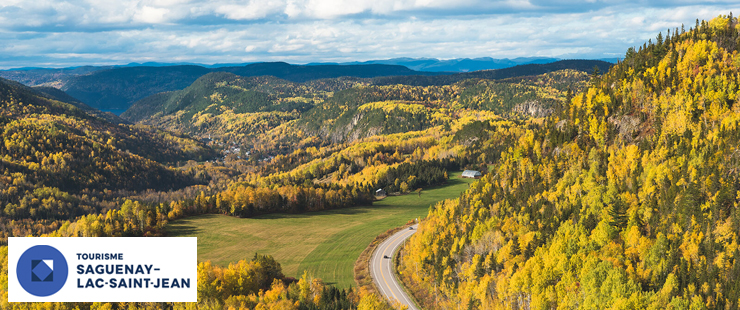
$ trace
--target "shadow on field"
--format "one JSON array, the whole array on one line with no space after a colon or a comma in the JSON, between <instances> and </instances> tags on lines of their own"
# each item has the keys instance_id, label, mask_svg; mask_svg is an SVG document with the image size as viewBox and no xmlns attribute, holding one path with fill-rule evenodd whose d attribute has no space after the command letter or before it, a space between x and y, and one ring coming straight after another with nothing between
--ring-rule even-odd
<instances>
[{"instance_id":1,"label":"shadow on field","mask_svg":"<svg viewBox=\"0 0 740 310\"><path fill-rule=\"evenodd\" d=\"M457 176L449 179L448 179L446 184L438 187L441 187L451 186L464 183L470 184L477 180L475 180L467 179L467 180Z\"/></svg>"},{"instance_id":2,"label":"shadow on field","mask_svg":"<svg viewBox=\"0 0 740 310\"><path fill-rule=\"evenodd\" d=\"M299 219L308 218L316 216L320 216L329 214L352 215L363 214L369 212L364 208L373 206L361 206L352 207L335 209L316 211L309 211L301 213L277 213L265 214L251 218L255 220L280 219L286 219L290 218Z\"/></svg>"},{"instance_id":3,"label":"shadow on field","mask_svg":"<svg viewBox=\"0 0 740 310\"><path fill-rule=\"evenodd\" d=\"M174 225L168 225L167 234L176 236L180 235L195 235L199 230L194 226L186 225L189 221L181 219L177 221Z\"/></svg>"}]
</instances>

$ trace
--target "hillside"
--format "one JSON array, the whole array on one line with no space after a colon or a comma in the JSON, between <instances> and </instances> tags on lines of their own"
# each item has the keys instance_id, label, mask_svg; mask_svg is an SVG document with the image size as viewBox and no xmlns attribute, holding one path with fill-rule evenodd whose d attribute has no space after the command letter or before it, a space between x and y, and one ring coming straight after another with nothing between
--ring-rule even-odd
<instances>
[{"instance_id":1,"label":"hillside","mask_svg":"<svg viewBox=\"0 0 740 310\"><path fill-rule=\"evenodd\" d=\"M348 78L315 80L303 83L297 83L269 76L245 77L223 72L208 73L183 90L157 94L138 101L121 116L127 120L185 133L199 137L215 139L226 142L248 143L268 131L297 118L304 112L312 108L316 102L321 102L330 96L334 91L349 88L358 83L357 79Z\"/></svg>"},{"instance_id":2,"label":"hillside","mask_svg":"<svg viewBox=\"0 0 740 310\"><path fill-rule=\"evenodd\" d=\"M104 119L112 123L124 123L127 122L114 114L100 111L85 104L61 90L53 87L43 86L36 86L32 88L49 99L68 103L80 109L93 116Z\"/></svg>"},{"instance_id":3,"label":"hillside","mask_svg":"<svg viewBox=\"0 0 740 310\"><path fill-rule=\"evenodd\" d=\"M561 106L540 126L534 127L505 148L492 171L458 199L435 205L405 247L400 271L420 301L441 308L461 306L470 309L573 308L596 309L737 309L740 296L740 250L740 214L737 210L740 187L737 146L740 142L740 107L737 102L740 89L740 62L737 50L740 26L736 18L721 16L686 32L676 29L626 53L626 59L590 83L590 87Z\"/></svg>"},{"instance_id":4,"label":"hillside","mask_svg":"<svg viewBox=\"0 0 740 310\"><path fill-rule=\"evenodd\" d=\"M23 232L25 220L34 220L37 229L56 220L70 220L82 215L98 211L111 205L106 201L115 195L110 191L138 191L148 189L166 190L180 188L202 182L189 175L164 166L160 163L200 158L214 155L211 151L193 140L151 128L114 124L89 114L71 104L52 99L47 95L14 82L0 79L0 127L3 139L0 157L0 197L3 207L0 211L3 238L13 231ZM16 220L16 224L9 225L9 220Z\"/></svg>"},{"instance_id":5,"label":"hillside","mask_svg":"<svg viewBox=\"0 0 740 310\"><path fill-rule=\"evenodd\" d=\"M445 124L456 118L458 109L491 111L501 115L520 115L543 117L552 113L554 104L565 99L569 91L582 89L589 77L584 71L563 70L539 75L496 80L468 79L447 86L373 85L375 79L347 78L314 80L298 83L271 77L243 77L227 73L210 73L200 78L184 90L157 94L140 100L121 116L127 120L224 142L268 146L276 142L286 145L312 137L331 142L351 142L365 137L422 130ZM276 140L262 135L277 129L283 133ZM316 145L316 141L301 145ZM276 149L286 149L280 145Z\"/></svg>"},{"instance_id":6,"label":"hillside","mask_svg":"<svg viewBox=\"0 0 740 310\"><path fill-rule=\"evenodd\" d=\"M336 92L333 96L305 113L297 122L297 126L309 134L316 135L335 142L349 142L374 135L382 135L422 130L436 126L447 124L458 117L461 109L477 111L489 111L506 116L525 115L529 117L544 117L551 113L555 103L566 99L568 90L578 90L585 86L589 77L583 72L571 70L564 70L541 75L500 80L469 79L450 85L436 86L382 85L360 86Z\"/></svg>"},{"instance_id":7,"label":"hillside","mask_svg":"<svg viewBox=\"0 0 740 310\"><path fill-rule=\"evenodd\" d=\"M173 66L171 67L138 67L116 68L107 70L97 71L87 75L72 77L64 85L61 89L73 97L90 106L100 110L117 109L126 109L135 101L150 95L162 92L182 89L188 86L199 77L209 72L209 69L197 66Z\"/></svg>"}]
</instances>

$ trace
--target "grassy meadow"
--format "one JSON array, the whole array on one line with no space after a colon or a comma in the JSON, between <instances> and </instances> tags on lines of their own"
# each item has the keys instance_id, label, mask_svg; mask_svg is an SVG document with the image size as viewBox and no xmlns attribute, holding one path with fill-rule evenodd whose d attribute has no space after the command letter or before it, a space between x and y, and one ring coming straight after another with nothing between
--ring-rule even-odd
<instances>
[{"instance_id":1,"label":"grassy meadow","mask_svg":"<svg viewBox=\"0 0 740 310\"><path fill-rule=\"evenodd\" d=\"M306 270L315 277L321 278L328 283L343 287L354 286L353 273L353 264L365 247L378 235L390 228L400 226L413 219L426 216L429 206L440 200L457 197L473 180L460 178L457 171L445 185L423 190L420 198L416 193L400 196L390 196L369 206L364 206L334 210L296 214L272 214L251 218L238 218L222 215L205 215L177 220L168 225L169 236L198 236L198 261L209 260L222 266L241 259L249 259L256 253L272 255L281 263L285 275L298 277Z\"/></svg>"}]
</instances>

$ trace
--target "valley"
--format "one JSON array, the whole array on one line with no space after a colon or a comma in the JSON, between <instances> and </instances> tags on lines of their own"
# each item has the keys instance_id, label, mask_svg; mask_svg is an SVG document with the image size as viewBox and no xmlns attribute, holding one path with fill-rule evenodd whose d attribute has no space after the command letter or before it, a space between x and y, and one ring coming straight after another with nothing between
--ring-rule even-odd
<instances>
[{"instance_id":1,"label":"valley","mask_svg":"<svg viewBox=\"0 0 740 310\"><path fill-rule=\"evenodd\" d=\"M242 219L221 215L203 215L177 220L168 225L167 236L197 236L199 245L198 253L200 262L209 260L216 264L225 266L232 262L250 258L256 253L273 255L283 265L283 272L289 275L299 276L305 271L314 276L342 288L356 287L352 270L356 259L374 237L389 229L402 225L411 220L425 217L429 207L440 200L457 198L473 179L461 179L459 173L452 173L446 184L423 190L422 195L412 194L397 196L390 196L373 203L372 207L353 207L344 209L297 214L270 214L247 219Z\"/></svg>"},{"instance_id":2,"label":"valley","mask_svg":"<svg viewBox=\"0 0 740 310\"><path fill-rule=\"evenodd\" d=\"M396 64L295 65L279 62L213 67L190 65L113 67L95 71L83 66L75 70L45 69L14 76L35 87L0 78L0 256L4 257L0 275L8 275L8 238L19 236L60 237L198 237L198 303L56 303L43 306L58 309L402 309L366 286L358 288L352 271L359 256L381 234L419 218L418 226L396 253L379 261L396 264L394 274L423 309L605 309L734 309L740 306L740 157L740 22L730 14L661 33L641 45L627 49L624 58L613 65L599 60L564 60L526 63L502 69L459 72L416 71ZM8 302L8 277L0 277L0 309L36 309L38 304ZM119 116L100 110L124 110Z\"/></svg>"}]
</instances>

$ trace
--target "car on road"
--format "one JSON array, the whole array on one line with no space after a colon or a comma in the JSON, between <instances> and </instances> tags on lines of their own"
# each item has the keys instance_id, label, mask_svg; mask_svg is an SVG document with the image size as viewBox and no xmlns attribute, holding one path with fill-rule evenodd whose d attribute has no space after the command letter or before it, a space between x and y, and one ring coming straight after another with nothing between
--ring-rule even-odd
<instances>
[{"instance_id":1,"label":"car on road","mask_svg":"<svg viewBox=\"0 0 740 310\"><path fill-rule=\"evenodd\" d=\"M384 255L383 258L385 259L389 259L390 257L386 255Z\"/></svg>"},{"instance_id":2,"label":"car on road","mask_svg":"<svg viewBox=\"0 0 740 310\"><path fill-rule=\"evenodd\" d=\"M413 230L414 228L413 227L409 227L409 230Z\"/></svg>"}]
</instances>

